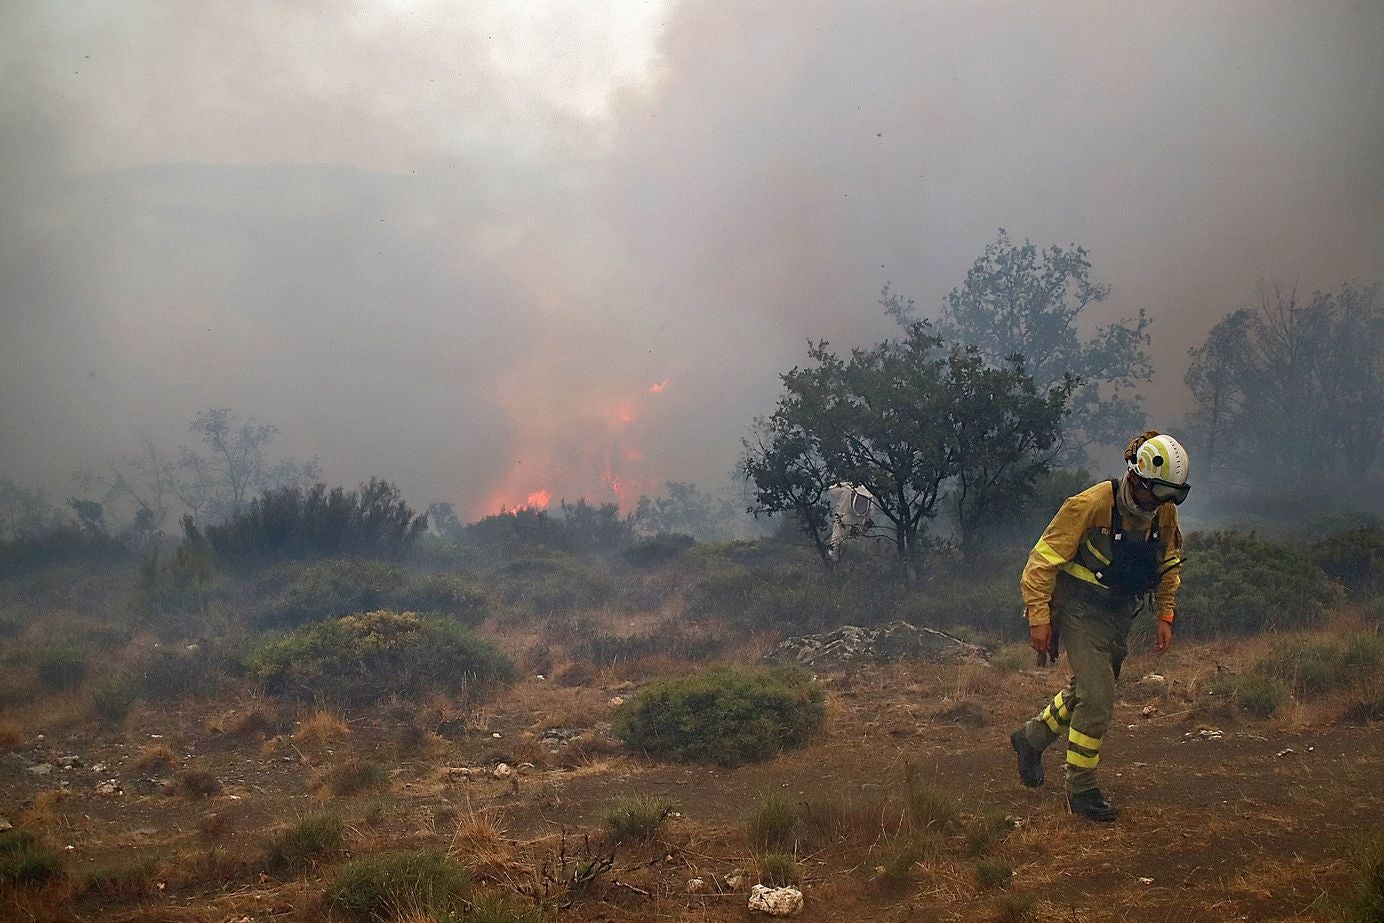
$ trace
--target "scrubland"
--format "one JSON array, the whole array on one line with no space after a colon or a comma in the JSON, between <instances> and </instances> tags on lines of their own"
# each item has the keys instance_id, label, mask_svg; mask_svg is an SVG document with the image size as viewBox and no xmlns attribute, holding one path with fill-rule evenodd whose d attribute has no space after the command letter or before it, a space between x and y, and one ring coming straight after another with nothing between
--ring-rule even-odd
<instances>
[{"instance_id":1,"label":"scrubland","mask_svg":"<svg viewBox=\"0 0 1384 923\"><path fill-rule=\"evenodd\" d=\"M1015 587L1023 549L1000 549L978 568L938 555L910 583L898 580L885 556L859 547L829 576L802 550L777 539L714 545L661 537L626 547L556 548L526 536L488 544L424 541L407 560L316 558L240 566L183 552L133 561L70 557L10 571L0 583L0 919L55 921L528 921L743 920L752 883L800 887L808 920L1381 920L1384 814L1384 556L1379 530L1363 529L1300 547L1231 532L1191 536L1178 636L1168 655L1153 656L1147 616L1138 623L1102 768L1104 789L1126 809L1117 825L1083 824L1062 809L1059 753L1048 754L1048 786L1030 791L1017 783L1007 734L1064 681L1063 665L1040 669L1024 645ZM985 649L965 663L865 663L819 671L763 666L760 659L783 636L899 619L948 631Z\"/></svg>"}]
</instances>

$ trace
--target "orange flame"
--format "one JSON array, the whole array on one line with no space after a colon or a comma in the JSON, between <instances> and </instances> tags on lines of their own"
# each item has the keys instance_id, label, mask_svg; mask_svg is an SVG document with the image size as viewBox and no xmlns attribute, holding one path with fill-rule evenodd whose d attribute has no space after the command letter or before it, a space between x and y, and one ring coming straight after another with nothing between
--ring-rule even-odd
<instances>
[{"instance_id":1,"label":"orange flame","mask_svg":"<svg viewBox=\"0 0 1384 923\"><path fill-rule=\"evenodd\" d=\"M667 376L662 381L651 385L648 389L648 393L653 394L659 394L666 388L670 380Z\"/></svg>"},{"instance_id":2,"label":"orange flame","mask_svg":"<svg viewBox=\"0 0 1384 923\"><path fill-rule=\"evenodd\" d=\"M551 499L551 491L544 489L532 493L527 496L525 504L528 508L535 509L545 509L549 506Z\"/></svg>"}]
</instances>

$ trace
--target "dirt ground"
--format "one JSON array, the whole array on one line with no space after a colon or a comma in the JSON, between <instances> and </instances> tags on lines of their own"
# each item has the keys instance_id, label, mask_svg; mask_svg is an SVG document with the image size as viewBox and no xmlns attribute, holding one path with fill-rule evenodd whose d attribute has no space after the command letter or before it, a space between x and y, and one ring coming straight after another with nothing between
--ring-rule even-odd
<instances>
[{"instance_id":1,"label":"dirt ground","mask_svg":"<svg viewBox=\"0 0 1384 923\"><path fill-rule=\"evenodd\" d=\"M347 856L398 846L443 847L476 867L486 888L543 894L544 875L568 859L605 854L603 814L621 795L652 794L673 799L677 810L655 842L614 846L614 866L582 892L562 897L547 883L557 917L574 921L747 920L746 885L723 891L732 870L756 868L743 819L757 797L775 787L800 799L824 793L865 801L898 785L909 760L958 801L964 819L1000 808L1013 828L989 853L1014 869L1009 888L981 887L959 831L952 831L941 854L917 865L899 889L880 886L877 849L856 843L800 855L805 921L908 921L1071 920L1250 921L1331 919L1330 897L1349 877L1348 851L1361 837L1384 830L1384 725L1341 723L1331 705L1293 706L1284 717L1256 721L1188 692L1233 649L1220 646L1183 646L1160 660L1138 655L1126 665L1123 699L1103 753L1102 786L1125 811L1116 825L1087 824L1066 814L1060 792L1060 753L1047 754L1048 786L1031 792L1018 784L1007 733L1063 683L1058 670L908 663L867 666L818 677L828 691L829 738L809 748L736 769L655 762L601 741L618 697L634 694L638 682L608 674L571 689L533 675L444 729L450 736L400 744L399 718L389 710L349 716L346 735L311 744L290 737L291 725L231 733L232 718L257 706L251 694L165 711L137 710L119 732L82 725L23 741L0 757L0 815L65 851L74 882L94 868L147 868L149 873L119 894L56 888L6 894L0 912L8 920L252 922L328 920L322 886L341 857L285 881L265 873L261 857L272 832L316 811L333 810L348 821ZM342 798L319 786L324 773L349 757L377 761L389 771L385 787ZM206 770L223 786L208 797L166 793L162 785L187 769ZM176 759L167 767L136 768L142 753L164 743ZM539 743L552 726L581 730L567 745ZM499 761L522 767L511 783L490 774ZM1136 680L1155 669L1169 680L1166 690ZM446 718L447 703L436 703L423 719ZM706 880L706 891L688 894L689 879ZM79 756L80 767L58 768L64 756ZM28 771L42 762L56 767L44 776ZM480 769L474 779L448 769ZM110 779L120 793L97 792Z\"/></svg>"}]
</instances>

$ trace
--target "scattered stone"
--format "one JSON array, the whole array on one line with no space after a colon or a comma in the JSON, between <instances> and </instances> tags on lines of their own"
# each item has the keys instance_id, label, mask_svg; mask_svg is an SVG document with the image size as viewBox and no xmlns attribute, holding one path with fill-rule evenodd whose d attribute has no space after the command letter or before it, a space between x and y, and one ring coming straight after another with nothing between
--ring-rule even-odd
<instances>
[{"instance_id":1,"label":"scattered stone","mask_svg":"<svg viewBox=\"0 0 1384 923\"><path fill-rule=\"evenodd\" d=\"M107 764L103 762L98 762L91 767L91 770L96 773L100 773L105 772L109 768Z\"/></svg>"},{"instance_id":2,"label":"scattered stone","mask_svg":"<svg viewBox=\"0 0 1384 923\"><path fill-rule=\"evenodd\" d=\"M1140 686L1150 689L1165 689L1168 684L1166 677L1161 674L1155 673L1149 673L1142 677L1139 681Z\"/></svg>"},{"instance_id":3,"label":"scattered stone","mask_svg":"<svg viewBox=\"0 0 1384 923\"><path fill-rule=\"evenodd\" d=\"M503 737L500 732L492 732L491 737L495 739L499 739Z\"/></svg>"},{"instance_id":4,"label":"scattered stone","mask_svg":"<svg viewBox=\"0 0 1384 923\"><path fill-rule=\"evenodd\" d=\"M1184 739L1195 740L1215 740L1222 739L1226 736L1223 731L1217 728L1211 727L1203 727L1194 731L1190 731L1184 734Z\"/></svg>"},{"instance_id":5,"label":"scattered stone","mask_svg":"<svg viewBox=\"0 0 1384 923\"><path fill-rule=\"evenodd\" d=\"M798 889L790 887L772 888L759 884L752 886L748 906L751 911L759 911L771 916L780 917L795 916L801 912L803 907L803 895Z\"/></svg>"},{"instance_id":6,"label":"scattered stone","mask_svg":"<svg viewBox=\"0 0 1384 923\"><path fill-rule=\"evenodd\" d=\"M1141 877L1138 879L1141 884L1146 886L1154 883L1155 879L1148 877Z\"/></svg>"},{"instance_id":7,"label":"scattered stone","mask_svg":"<svg viewBox=\"0 0 1384 923\"><path fill-rule=\"evenodd\" d=\"M536 765L531 762L521 762L515 767L518 772L523 773L527 773L536 769Z\"/></svg>"},{"instance_id":8,"label":"scattered stone","mask_svg":"<svg viewBox=\"0 0 1384 923\"><path fill-rule=\"evenodd\" d=\"M828 633L787 638L764 657L765 661L793 663L812 667L841 666L860 661L888 661L910 659L941 663L986 662L983 649L935 629L916 627L900 619L875 628L847 625Z\"/></svg>"},{"instance_id":9,"label":"scattered stone","mask_svg":"<svg viewBox=\"0 0 1384 923\"><path fill-rule=\"evenodd\" d=\"M95 790L97 794L109 797L120 796L125 794L118 780L112 779L108 779L97 784Z\"/></svg>"},{"instance_id":10,"label":"scattered stone","mask_svg":"<svg viewBox=\"0 0 1384 923\"><path fill-rule=\"evenodd\" d=\"M544 674L538 673L540 674L535 674L535 679L539 681L545 681L546 679Z\"/></svg>"},{"instance_id":11,"label":"scattered stone","mask_svg":"<svg viewBox=\"0 0 1384 923\"><path fill-rule=\"evenodd\" d=\"M35 776L44 776L50 774L54 768L52 764L46 762L27 767L26 771Z\"/></svg>"},{"instance_id":12,"label":"scattered stone","mask_svg":"<svg viewBox=\"0 0 1384 923\"><path fill-rule=\"evenodd\" d=\"M454 781L458 779L470 780L478 771L468 767L448 767L446 771L449 781Z\"/></svg>"},{"instance_id":13,"label":"scattered stone","mask_svg":"<svg viewBox=\"0 0 1384 923\"><path fill-rule=\"evenodd\" d=\"M514 771L507 763L501 762L493 769L492 774L495 779L504 780L508 779L512 776Z\"/></svg>"},{"instance_id":14,"label":"scattered stone","mask_svg":"<svg viewBox=\"0 0 1384 923\"><path fill-rule=\"evenodd\" d=\"M13 829L13 824L6 818L0 816L0 831L7 831Z\"/></svg>"},{"instance_id":15,"label":"scattered stone","mask_svg":"<svg viewBox=\"0 0 1384 923\"><path fill-rule=\"evenodd\" d=\"M1296 752L1293 748L1289 747L1282 750L1275 755L1280 758L1285 756Z\"/></svg>"},{"instance_id":16,"label":"scattered stone","mask_svg":"<svg viewBox=\"0 0 1384 923\"><path fill-rule=\"evenodd\" d=\"M132 783L133 787L137 794L147 795L152 794L161 790L164 784L164 780L150 777L137 779Z\"/></svg>"},{"instance_id":17,"label":"scattered stone","mask_svg":"<svg viewBox=\"0 0 1384 923\"><path fill-rule=\"evenodd\" d=\"M582 730L578 728L553 727L543 731L539 739L540 744L547 747L551 750L578 739L582 736Z\"/></svg>"},{"instance_id":18,"label":"scattered stone","mask_svg":"<svg viewBox=\"0 0 1384 923\"><path fill-rule=\"evenodd\" d=\"M735 868L724 879L726 887L732 891L736 890L744 884L745 880L745 873L743 869Z\"/></svg>"},{"instance_id":19,"label":"scattered stone","mask_svg":"<svg viewBox=\"0 0 1384 923\"><path fill-rule=\"evenodd\" d=\"M706 882L703 878L697 877L689 880L686 887L688 893L699 893L706 889Z\"/></svg>"},{"instance_id":20,"label":"scattered stone","mask_svg":"<svg viewBox=\"0 0 1384 923\"><path fill-rule=\"evenodd\" d=\"M63 769L68 769L79 768L83 766L83 761L79 756L73 755L59 757L56 762L57 766Z\"/></svg>"},{"instance_id":21,"label":"scattered stone","mask_svg":"<svg viewBox=\"0 0 1384 923\"><path fill-rule=\"evenodd\" d=\"M1150 704L1143 707L1140 713L1143 718L1147 719L1155 716L1158 712L1158 708L1155 706Z\"/></svg>"}]
</instances>

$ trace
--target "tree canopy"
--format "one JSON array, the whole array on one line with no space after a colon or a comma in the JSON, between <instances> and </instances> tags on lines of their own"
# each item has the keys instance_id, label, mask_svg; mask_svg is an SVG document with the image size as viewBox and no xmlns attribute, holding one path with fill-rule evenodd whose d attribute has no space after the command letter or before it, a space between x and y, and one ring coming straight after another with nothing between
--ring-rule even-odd
<instances>
[{"instance_id":1,"label":"tree canopy","mask_svg":"<svg viewBox=\"0 0 1384 923\"><path fill-rule=\"evenodd\" d=\"M826 490L838 481L864 486L875 496L879 513L891 524L896 552L907 562L917 557L944 497L955 498L964 544L973 544L980 526L999 498L1031 491L1032 479L1047 469L1051 453L1060 443L1060 424L1074 385L1070 377L1041 392L1016 361L991 366L976 349L944 342L926 322L912 322L904 338L886 340L869 349L854 349L846 359L834 354L825 341L809 345L809 364L781 375L784 390L772 415L759 421L744 445L743 471L754 487L752 513L793 513L826 563L831 516L825 501Z\"/></svg>"}]
</instances>

